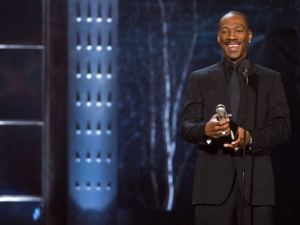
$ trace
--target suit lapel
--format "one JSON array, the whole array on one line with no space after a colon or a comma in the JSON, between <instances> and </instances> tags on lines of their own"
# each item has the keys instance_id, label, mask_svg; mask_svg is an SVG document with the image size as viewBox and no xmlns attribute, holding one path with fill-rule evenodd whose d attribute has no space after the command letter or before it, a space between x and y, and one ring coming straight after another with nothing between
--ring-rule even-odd
<instances>
[{"instance_id":1,"label":"suit lapel","mask_svg":"<svg viewBox=\"0 0 300 225\"><path fill-rule=\"evenodd\" d=\"M225 105L227 112L231 112L228 93L228 87L223 70L223 65L221 59L216 65L215 69L209 72L209 75L215 85L214 91L218 104L222 104ZM255 103L256 94L257 90L257 86L259 78L258 76L258 72L254 64L251 61L251 65L249 73L249 79L247 89L248 93L246 112L247 114L249 110L251 105ZM240 103L237 117L235 122L240 126L245 122L244 119L245 119L244 115L245 99L245 91L242 91Z\"/></svg>"},{"instance_id":2,"label":"suit lapel","mask_svg":"<svg viewBox=\"0 0 300 225\"><path fill-rule=\"evenodd\" d=\"M257 71L255 70L255 66L252 62L250 68L248 81L247 92L247 103L246 112L247 114L249 110L251 105L255 103L256 94L257 90L257 86L258 80L259 80ZM243 91L241 95L241 99L239 107L239 109L236 123L241 126L245 121L244 113L245 101L246 101L245 96L245 91Z\"/></svg>"},{"instance_id":3,"label":"suit lapel","mask_svg":"<svg viewBox=\"0 0 300 225\"><path fill-rule=\"evenodd\" d=\"M246 100L245 97L245 91L243 91L241 95L241 99L242 98L240 102L238 113L236 121L238 125L239 125L245 122L244 119L244 112ZM252 104L255 97L255 93L251 87L249 85L247 88L248 94L247 103L246 112L247 114L249 110L251 105Z\"/></svg>"},{"instance_id":4,"label":"suit lapel","mask_svg":"<svg viewBox=\"0 0 300 225\"><path fill-rule=\"evenodd\" d=\"M217 100L218 104L222 104L225 105L227 112L228 110L229 104L228 93L227 84L223 70L222 59L220 62L216 64L216 70L211 71L209 75L211 78L214 84L216 84L215 89L214 87L215 96Z\"/></svg>"}]
</instances>

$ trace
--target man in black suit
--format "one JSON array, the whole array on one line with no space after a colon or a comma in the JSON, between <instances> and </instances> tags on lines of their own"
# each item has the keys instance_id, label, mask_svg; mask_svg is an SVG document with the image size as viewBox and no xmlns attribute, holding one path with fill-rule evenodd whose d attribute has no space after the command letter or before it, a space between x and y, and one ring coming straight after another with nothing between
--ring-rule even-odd
<instances>
[{"instance_id":1,"label":"man in black suit","mask_svg":"<svg viewBox=\"0 0 300 225\"><path fill-rule=\"evenodd\" d=\"M220 20L217 38L222 50L223 56L220 62L192 73L188 85L181 126L181 135L187 141L199 145L194 181L193 196L193 203L195 207L195 225L233 225L241 222L246 225L274 225L273 217L275 204L274 189L274 177L270 155L270 148L288 140L290 136L290 123L289 110L280 73L251 62L239 72L239 68L244 66L245 58L247 62L247 47L252 37L252 32L249 28L248 19L243 13L232 11L224 15ZM216 114L216 108L218 104L223 104L228 114L233 114L231 118L221 117ZM231 136L231 131L235 131L233 124L237 125L237 139Z\"/></svg>"}]
</instances>

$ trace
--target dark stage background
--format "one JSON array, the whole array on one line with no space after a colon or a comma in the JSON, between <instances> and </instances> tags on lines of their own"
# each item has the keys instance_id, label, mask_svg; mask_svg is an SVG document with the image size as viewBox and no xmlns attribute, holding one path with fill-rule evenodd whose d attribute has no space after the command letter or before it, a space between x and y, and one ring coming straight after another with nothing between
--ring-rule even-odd
<instances>
[{"instance_id":1,"label":"dark stage background","mask_svg":"<svg viewBox=\"0 0 300 225\"><path fill-rule=\"evenodd\" d=\"M118 121L114 121L118 126L118 190L117 209L114 205L103 213L74 208L79 212L74 220L83 218L87 220L86 224L105 224L104 219L110 217L120 225L193 225L193 208L191 204L196 146L184 142L180 137L178 131L180 116L189 74L194 70L202 68L218 61L222 55L217 42L217 30L219 18L229 10L239 10L248 15L253 33L253 39L249 46L249 58L262 65L281 72L291 112L292 126L292 138L286 143L273 149L272 155L276 179L277 210L276 215L277 220L276 225L299 224L300 218L300 153L299 149L300 75L300 0L227 0L118 0L119 8L112 11L119 17L118 22L110 24L106 22L100 25L118 26ZM0 200L7 195L29 195L40 196L39 201L27 205L3 201L0 205L0 224L31 224L66 225L73 216L70 212L74 203L70 204L69 175L77 175L75 171L69 172L69 163L74 161L74 157L68 154L68 136L70 131L67 117L74 112L68 112L68 103L76 99L67 95L72 86L68 86L69 71L68 58L73 55L69 48L69 37L76 37L69 33L72 27L68 27L70 18L69 11L77 3L82 5L83 18L87 13L83 7L111 2L106 0L92 1L74 0L21 0L0 0L0 101L0 145ZM91 159L85 148L80 151L82 158ZM95 179L104 180L100 176L106 169L94 173ZM38 209L38 218L33 222L32 213L34 209ZM88 173L82 172L82 178L87 179ZM99 88L108 89L106 82ZM86 202L93 200L86 195ZM92 193L86 190L78 193ZM17 126L11 126L11 120ZM88 165L83 163L77 167ZM87 187L91 187L89 181Z\"/></svg>"},{"instance_id":2,"label":"dark stage background","mask_svg":"<svg viewBox=\"0 0 300 225\"><path fill-rule=\"evenodd\" d=\"M119 100L119 143L118 206L120 214L120 224L155 224L188 225L193 223L193 209L191 205L191 196L195 158L195 147L183 142L177 133L185 88L190 72L217 62L222 55L217 42L217 29L219 18L229 10L239 10L248 16L254 37L249 45L249 58L262 65L281 72L291 112L292 124L292 138L286 143L274 149L272 155L276 179L277 209L277 225L293 224L300 221L300 185L299 140L300 84L300 1L274 0L231 1L211 0L197 1L189 0L165 1L128 0L119 2ZM169 182L171 178L174 183L174 192Z\"/></svg>"}]
</instances>

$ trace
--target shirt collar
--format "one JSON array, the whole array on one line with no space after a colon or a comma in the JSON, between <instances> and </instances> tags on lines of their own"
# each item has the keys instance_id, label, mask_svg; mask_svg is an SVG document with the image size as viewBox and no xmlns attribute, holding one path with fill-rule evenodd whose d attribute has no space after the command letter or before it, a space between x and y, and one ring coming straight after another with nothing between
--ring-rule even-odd
<instances>
[{"instance_id":1,"label":"shirt collar","mask_svg":"<svg viewBox=\"0 0 300 225\"><path fill-rule=\"evenodd\" d=\"M224 56L223 57L223 67L225 72L230 72L231 73L232 72L233 64L229 59Z\"/></svg>"},{"instance_id":2,"label":"shirt collar","mask_svg":"<svg viewBox=\"0 0 300 225\"><path fill-rule=\"evenodd\" d=\"M236 64L235 64L227 58L228 57L223 56L223 65L224 71L226 76L231 75L234 67L236 67L237 68L241 61ZM245 58L247 59L247 55Z\"/></svg>"}]
</instances>

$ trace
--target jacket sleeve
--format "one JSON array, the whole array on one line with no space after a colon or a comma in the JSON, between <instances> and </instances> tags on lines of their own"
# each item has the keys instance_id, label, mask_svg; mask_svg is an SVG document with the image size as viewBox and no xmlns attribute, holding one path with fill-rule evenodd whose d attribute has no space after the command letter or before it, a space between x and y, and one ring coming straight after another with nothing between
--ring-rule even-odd
<instances>
[{"instance_id":1,"label":"jacket sleeve","mask_svg":"<svg viewBox=\"0 0 300 225\"><path fill-rule=\"evenodd\" d=\"M270 89L268 93L266 103L267 107L266 118L266 125L263 127L251 130L250 131L253 140L252 147L253 151L257 150L269 148L278 144L280 144L288 140L291 134L289 110L285 93L283 85L281 80L281 76L277 71L275 74L274 79L270 81ZM260 104L264 104L264 102L260 102ZM257 116L265 116L260 114Z\"/></svg>"},{"instance_id":2,"label":"jacket sleeve","mask_svg":"<svg viewBox=\"0 0 300 225\"><path fill-rule=\"evenodd\" d=\"M192 73L189 79L189 82L187 87L185 103L184 105L182 118L180 130L182 138L187 141L192 143L205 144L206 142L205 133L204 129L205 129L206 122L203 121L203 113L204 101L200 84L196 74Z\"/></svg>"}]
</instances>

